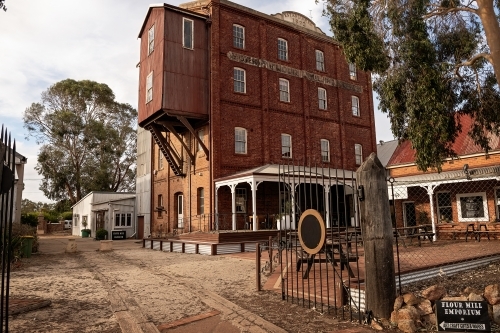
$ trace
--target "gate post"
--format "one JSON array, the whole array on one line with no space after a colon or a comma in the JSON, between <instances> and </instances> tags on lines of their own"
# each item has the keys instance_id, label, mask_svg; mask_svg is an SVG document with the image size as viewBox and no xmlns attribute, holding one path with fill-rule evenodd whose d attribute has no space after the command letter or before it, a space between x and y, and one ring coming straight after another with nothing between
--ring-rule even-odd
<instances>
[{"instance_id":1,"label":"gate post","mask_svg":"<svg viewBox=\"0 0 500 333\"><path fill-rule=\"evenodd\" d=\"M394 301L396 297L395 274L393 247L393 234L385 170L375 153L372 153L366 161L358 168L356 175L358 186L358 198L360 202L360 223L362 232L365 261L365 309L372 312L375 317L382 318L389 318L393 308Z\"/></svg>"}]
</instances>

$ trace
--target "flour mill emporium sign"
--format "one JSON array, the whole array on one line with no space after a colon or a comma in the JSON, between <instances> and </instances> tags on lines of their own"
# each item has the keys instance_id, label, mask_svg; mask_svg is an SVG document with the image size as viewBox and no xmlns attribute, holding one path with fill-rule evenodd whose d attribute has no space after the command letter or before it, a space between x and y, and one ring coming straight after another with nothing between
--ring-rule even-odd
<instances>
[{"instance_id":1,"label":"flour mill emporium sign","mask_svg":"<svg viewBox=\"0 0 500 333\"><path fill-rule=\"evenodd\" d=\"M363 89L362 87L321 75L316 74L275 63L265 60L229 51L227 55L230 60L262 68L300 78L304 78L311 81L335 87L339 87L348 90L354 91L358 93L362 93Z\"/></svg>"},{"instance_id":2,"label":"flour mill emporium sign","mask_svg":"<svg viewBox=\"0 0 500 333\"><path fill-rule=\"evenodd\" d=\"M491 327L488 312L488 307L487 302L463 301L436 301L436 308L438 331L463 332L470 332L474 331L485 332L491 332Z\"/></svg>"}]
</instances>

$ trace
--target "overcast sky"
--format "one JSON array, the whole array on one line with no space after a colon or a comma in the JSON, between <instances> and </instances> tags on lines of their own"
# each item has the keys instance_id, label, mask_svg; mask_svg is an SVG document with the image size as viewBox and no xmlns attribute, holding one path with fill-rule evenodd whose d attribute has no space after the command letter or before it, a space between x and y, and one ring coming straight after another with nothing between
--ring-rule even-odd
<instances>
[{"instance_id":1,"label":"overcast sky","mask_svg":"<svg viewBox=\"0 0 500 333\"><path fill-rule=\"evenodd\" d=\"M0 11L0 123L6 126L17 144L17 151L29 159L25 169L25 188L22 196L33 201L50 202L39 189L41 177L35 169L39 148L33 138L26 140L26 131L23 127L22 116L23 112L32 102L39 102L41 93L54 83L67 78L78 80L88 79L107 84L114 91L117 101L126 102L137 108L138 69L135 67L139 60L139 43L138 34L150 4L155 2L144 0L94 0L80 1L58 0L5 0L7 12ZM326 34L331 35L326 18L321 16L322 4L316 5L315 0L236 0L234 2L268 14L272 14L284 11L295 11L310 17ZM375 110L376 120L377 140L392 140L389 123L386 116ZM174 1L167 2L172 5L178 5L186 1Z\"/></svg>"}]
</instances>

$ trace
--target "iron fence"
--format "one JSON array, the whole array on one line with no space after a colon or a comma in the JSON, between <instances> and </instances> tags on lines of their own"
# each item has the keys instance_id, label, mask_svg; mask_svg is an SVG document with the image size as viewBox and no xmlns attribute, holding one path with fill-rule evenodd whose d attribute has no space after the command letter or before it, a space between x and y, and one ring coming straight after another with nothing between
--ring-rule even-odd
<instances>
[{"instance_id":1,"label":"iron fence","mask_svg":"<svg viewBox=\"0 0 500 333\"><path fill-rule=\"evenodd\" d=\"M449 275L483 265L495 260L500 260L500 225L499 221L500 197L500 182L497 178L497 168L485 168L478 170L470 170L464 167L461 171L444 172L440 174L407 177L388 180L390 206L397 252L398 287L401 291L406 284L434 277Z\"/></svg>"},{"instance_id":2,"label":"iron fence","mask_svg":"<svg viewBox=\"0 0 500 333\"><path fill-rule=\"evenodd\" d=\"M280 212L277 228L279 232L277 237L267 242L259 244L259 248L267 252L269 258L260 270L264 274L272 274L274 269L278 269L281 277L281 294L283 300L326 313L331 313L344 319L363 321L363 279L362 275L363 255L357 200L355 173L349 171L329 168L322 165L307 165L298 163L280 166L279 174ZM309 210L317 211L325 228L325 240L316 253L305 252L301 239L308 236L309 230L304 228L299 238L299 225L302 214Z\"/></svg>"},{"instance_id":3,"label":"iron fence","mask_svg":"<svg viewBox=\"0 0 500 333\"><path fill-rule=\"evenodd\" d=\"M1 285L0 296L2 301L0 305L0 322L1 320L0 332L8 332L9 294L10 272L12 257L12 231L14 192L15 165L16 147L15 141L11 144L11 138L2 124L0 135L0 227L0 237L1 242L0 246L2 255L1 262L2 269L1 278Z\"/></svg>"}]
</instances>

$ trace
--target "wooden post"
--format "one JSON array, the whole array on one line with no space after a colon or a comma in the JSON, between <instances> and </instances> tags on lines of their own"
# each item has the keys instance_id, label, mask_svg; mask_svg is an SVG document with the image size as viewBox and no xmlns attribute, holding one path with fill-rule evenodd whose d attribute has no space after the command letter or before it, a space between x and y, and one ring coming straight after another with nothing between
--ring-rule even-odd
<instances>
[{"instance_id":1,"label":"wooden post","mask_svg":"<svg viewBox=\"0 0 500 333\"><path fill-rule=\"evenodd\" d=\"M260 272L261 268L260 261L260 245L257 241L256 246L256 287L257 291L260 291L261 289L261 283Z\"/></svg>"},{"instance_id":2,"label":"wooden post","mask_svg":"<svg viewBox=\"0 0 500 333\"><path fill-rule=\"evenodd\" d=\"M394 255L393 250L393 234L385 169L374 152L369 157L359 168L356 173L358 188L358 197L364 192L364 199L360 197L360 221L364 246L365 266L365 309L378 318L390 318L396 296Z\"/></svg>"}]
</instances>

